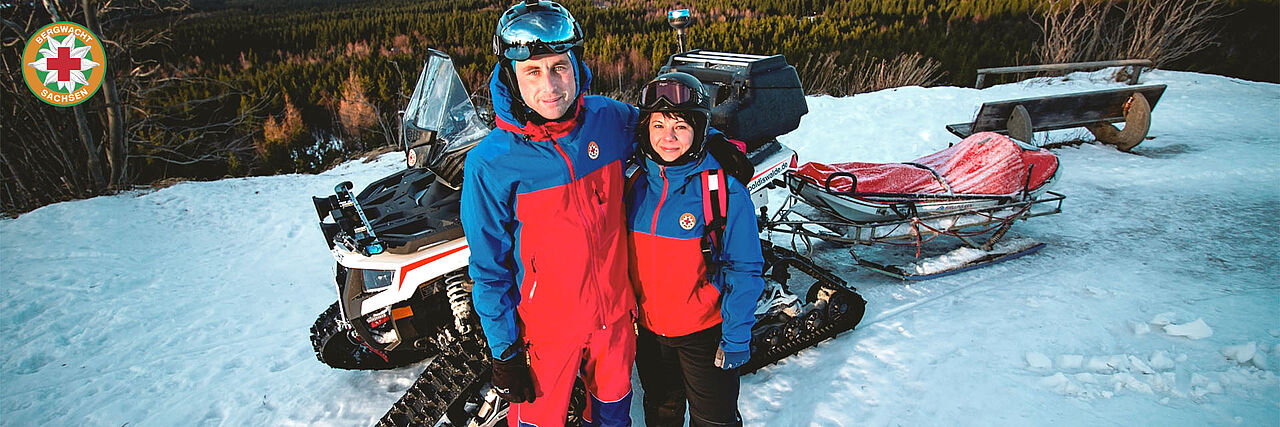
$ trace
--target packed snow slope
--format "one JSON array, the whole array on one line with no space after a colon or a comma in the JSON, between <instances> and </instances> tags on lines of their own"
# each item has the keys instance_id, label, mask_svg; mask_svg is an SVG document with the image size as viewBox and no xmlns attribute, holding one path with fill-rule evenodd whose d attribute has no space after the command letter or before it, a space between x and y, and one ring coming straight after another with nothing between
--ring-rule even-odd
<instances>
[{"instance_id":1,"label":"packed snow slope","mask_svg":"<svg viewBox=\"0 0 1280 427\"><path fill-rule=\"evenodd\" d=\"M1063 162L1056 190L1067 195L1062 213L1019 223L1009 237L1048 243L1037 255L922 283L902 283L854 267L847 248L818 243L814 259L844 278L869 300L866 317L858 328L744 378L740 408L748 425L1280 425L1280 267L1280 86L1184 72L1155 71L1143 74L1143 83L1169 85L1154 111L1151 138L1129 153L1090 143L1054 149ZM369 425L382 415L418 375L421 364L383 373L332 370L315 360L307 335L314 319L334 300L331 258L318 228L310 196L328 194L336 183L349 179L359 188L402 167L402 155L391 154L371 163L352 162L318 175L291 175L177 184L169 188L56 204L0 223L0 415L2 425L166 426L171 425ZM981 102L1116 87L1102 72L1027 81L984 89L906 87L844 98L812 97L800 128L780 139L807 161L907 161L958 141L943 126L970 120ZM856 248L860 256L911 260L915 248ZM1037 134L1037 143L1071 140L1084 130ZM942 244L925 247L925 257L951 249ZM773 207L786 195L774 189ZM637 398L632 417L642 422Z\"/></svg>"}]
</instances>

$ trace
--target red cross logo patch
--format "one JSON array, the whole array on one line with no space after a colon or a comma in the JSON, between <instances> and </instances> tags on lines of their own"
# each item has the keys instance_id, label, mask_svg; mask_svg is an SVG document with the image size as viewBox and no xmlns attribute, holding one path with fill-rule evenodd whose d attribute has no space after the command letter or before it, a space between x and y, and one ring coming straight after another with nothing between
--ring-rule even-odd
<instances>
[{"instance_id":1,"label":"red cross logo patch","mask_svg":"<svg viewBox=\"0 0 1280 427\"><path fill-rule=\"evenodd\" d=\"M680 227L686 230L692 230L696 224L696 218L690 213L685 213L680 216L679 221Z\"/></svg>"},{"instance_id":2,"label":"red cross logo patch","mask_svg":"<svg viewBox=\"0 0 1280 427\"><path fill-rule=\"evenodd\" d=\"M101 85L105 71L105 55L100 39L86 28L73 22L55 22L40 29L27 41L22 60L22 73L27 86L37 97L54 106L72 106L85 101L95 93Z\"/></svg>"},{"instance_id":3,"label":"red cross logo patch","mask_svg":"<svg viewBox=\"0 0 1280 427\"><path fill-rule=\"evenodd\" d=\"M598 159L600 152L597 143L594 141L590 141L587 148L587 153L590 159Z\"/></svg>"}]
</instances>

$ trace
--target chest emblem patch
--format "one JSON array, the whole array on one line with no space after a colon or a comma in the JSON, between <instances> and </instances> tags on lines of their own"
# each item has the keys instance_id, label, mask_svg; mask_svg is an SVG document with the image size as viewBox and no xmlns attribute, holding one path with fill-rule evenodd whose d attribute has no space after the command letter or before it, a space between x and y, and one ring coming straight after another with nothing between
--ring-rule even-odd
<instances>
[{"instance_id":1,"label":"chest emblem patch","mask_svg":"<svg viewBox=\"0 0 1280 427\"><path fill-rule=\"evenodd\" d=\"M590 159L594 160L598 158L600 154L599 147L595 141L590 141L587 148L587 153Z\"/></svg>"},{"instance_id":2,"label":"chest emblem patch","mask_svg":"<svg viewBox=\"0 0 1280 427\"><path fill-rule=\"evenodd\" d=\"M696 218L690 213L685 213L680 216L679 221L679 226L685 230L692 230L696 224Z\"/></svg>"}]
</instances>

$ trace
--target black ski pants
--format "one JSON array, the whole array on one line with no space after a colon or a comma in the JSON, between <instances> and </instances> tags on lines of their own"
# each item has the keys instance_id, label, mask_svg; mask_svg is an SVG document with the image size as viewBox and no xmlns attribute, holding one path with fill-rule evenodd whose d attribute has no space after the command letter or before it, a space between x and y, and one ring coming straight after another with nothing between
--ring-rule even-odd
<instances>
[{"instance_id":1,"label":"black ski pants","mask_svg":"<svg viewBox=\"0 0 1280 427\"><path fill-rule=\"evenodd\" d=\"M719 324L710 328L681 337L663 337L641 327L637 340L636 366L643 391L643 405L645 416L645 425L654 427L683 426L687 400L691 426L741 426L742 422L737 410L737 400L739 392L739 374L737 369L724 370L714 365L714 359L721 336L721 328Z\"/></svg>"}]
</instances>

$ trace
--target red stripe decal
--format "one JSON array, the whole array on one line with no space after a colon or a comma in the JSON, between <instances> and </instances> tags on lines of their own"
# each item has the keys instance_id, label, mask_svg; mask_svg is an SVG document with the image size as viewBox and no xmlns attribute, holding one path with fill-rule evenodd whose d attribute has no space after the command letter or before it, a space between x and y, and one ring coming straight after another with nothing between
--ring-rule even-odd
<instances>
[{"instance_id":1,"label":"red stripe decal","mask_svg":"<svg viewBox=\"0 0 1280 427\"><path fill-rule=\"evenodd\" d=\"M400 280L397 286L397 289L401 288L408 272L422 266L430 263L447 256L468 248L470 245L464 245L459 247L409 264L401 268L400 275Z\"/></svg>"}]
</instances>

